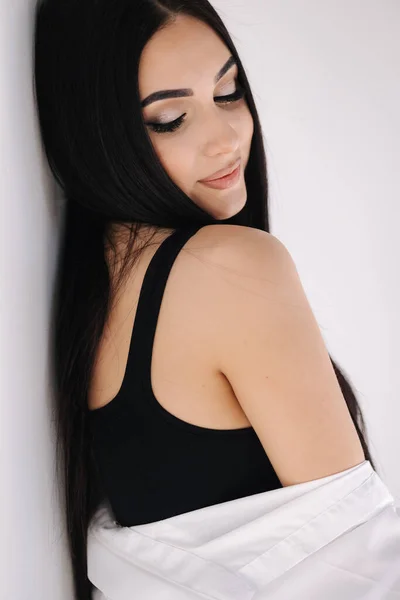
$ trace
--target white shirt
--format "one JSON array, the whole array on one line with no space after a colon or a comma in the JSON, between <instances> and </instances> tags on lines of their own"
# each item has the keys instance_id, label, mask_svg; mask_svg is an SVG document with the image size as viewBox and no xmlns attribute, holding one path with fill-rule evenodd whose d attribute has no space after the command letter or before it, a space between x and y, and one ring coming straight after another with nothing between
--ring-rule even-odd
<instances>
[{"instance_id":1,"label":"white shirt","mask_svg":"<svg viewBox=\"0 0 400 600\"><path fill-rule=\"evenodd\" d=\"M316 480L265 492L196 510L156 522L138 526L121 527L116 524L108 504L104 502L97 510L88 528L88 577L95 587L93 600L393 600L400 600L400 513L389 490L367 460L359 465L340 473Z\"/></svg>"}]
</instances>

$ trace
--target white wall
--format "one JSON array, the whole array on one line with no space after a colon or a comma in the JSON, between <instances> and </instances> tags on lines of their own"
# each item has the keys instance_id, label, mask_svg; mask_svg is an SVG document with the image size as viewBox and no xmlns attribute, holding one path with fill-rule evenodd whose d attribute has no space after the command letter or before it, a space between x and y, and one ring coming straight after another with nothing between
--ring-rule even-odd
<instances>
[{"instance_id":1,"label":"white wall","mask_svg":"<svg viewBox=\"0 0 400 600\"><path fill-rule=\"evenodd\" d=\"M54 200L54 188L41 148L32 95L32 43L34 3L26 0L1 0L0 5L0 305L0 531L0 600L73 600L71 580L65 545L64 527L58 506L57 490L54 477L54 452L48 361L48 333L50 304L58 239L58 226Z\"/></svg>"},{"instance_id":2,"label":"white wall","mask_svg":"<svg viewBox=\"0 0 400 600\"><path fill-rule=\"evenodd\" d=\"M291 251L330 352L349 376L366 415L373 455L390 490L400 501L400 435L400 385L399 381L400 297L398 258L400 254L399 228L400 102L400 3L387 0L285 0L213 0L231 32L248 73L264 128L271 190L271 230ZM0 598L18 600L69 600L73 598L63 523L54 482L54 449L52 437L48 356L48 323L59 228L54 199L54 187L41 149L32 95L32 50L33 2L25 0L0 1L0 241L0 489L1 541Z\"/></svg>"}]
</instances>

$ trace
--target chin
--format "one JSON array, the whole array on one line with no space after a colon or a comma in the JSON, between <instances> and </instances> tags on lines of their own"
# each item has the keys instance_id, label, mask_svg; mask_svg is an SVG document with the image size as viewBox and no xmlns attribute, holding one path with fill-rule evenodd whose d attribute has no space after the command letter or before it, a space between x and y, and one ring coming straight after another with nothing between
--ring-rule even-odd
<instances>
[{"instance_id":1,"label":"chin","mask_svg":"<svg viewBox=\"0 0 400 600\"><path fill-rule=\"evenodd\" d=\"M190 196L192 201L214 218L218 220L226 220L238 214L244 207L247 201L247 192L246 185L243 185L242 193L237 193L237 191L229 196L213 199L213 202L209 199L205 200L199 197Z\"/></svg>"},{"instance_id":2,"label":"chin","mask_svg":"<svg viewBox=\"0 0 400 600\"><path fill-rule=\"evenodd\" d=\"M247 200L247 192L242 196L240 197L239 201L236 202L224 207L222 211L219 211L216 215L215 211L211 211L215 219L222 220L226 220L231 218L241 212L246 204Z\"/></svg>"}]
</instances>

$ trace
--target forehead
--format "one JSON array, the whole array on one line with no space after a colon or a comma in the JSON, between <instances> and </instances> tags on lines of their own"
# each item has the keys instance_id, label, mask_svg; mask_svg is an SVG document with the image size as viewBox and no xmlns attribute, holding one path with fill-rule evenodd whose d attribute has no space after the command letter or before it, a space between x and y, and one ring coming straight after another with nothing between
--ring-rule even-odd
<instances>
[{"instance_id":1,"label":"forehead","mask_svg":"<svg viewBox=\"0 0 400 600\"><path fill-rule=\"evenodd\" d=\"M152 92L156 83L158 89L172 87L179 87L181 82L185 88L190 84L194 85L202 77L213 78L223 63L230 57L230 51L212 28L206 24L191 17L180 15L176 20L165 28L156 32L143 49L139 64L139 86L143 95Z\"/></svg>"}]
</instances>

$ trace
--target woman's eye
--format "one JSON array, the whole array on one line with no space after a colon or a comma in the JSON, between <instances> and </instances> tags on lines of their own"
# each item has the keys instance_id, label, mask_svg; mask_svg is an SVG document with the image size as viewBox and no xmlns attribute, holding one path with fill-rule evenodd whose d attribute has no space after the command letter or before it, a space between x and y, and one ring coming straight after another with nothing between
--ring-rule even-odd
<instances>
[{"instance_id":1,"label":"woman's eye","mask_svg":"<svg viewBox=\"0 0 400 600\"><path fill-rule=\"evenodd\" d=\"M157 133L167 133L172 132L178 129L182 124L186 115L186 112L177 119L171 122L162 124L163 123L146 123L147 126L152 130ZM224 104L229 104L240 100L244 98L247 92L242 88L238 86L234 93L228 95L222 96L218 96L214 98L216 102Z\"/></svg>"},{"instance_id":2,"label":"woman's eye","mask_svg":"<svg viewBox=\"0 0 400 600\"><path fill-rule=\"evenodd\" d=\"M185 113L177 119L171 122L163 124L159 123L146 123L147 126L152 130L157 133L165 133L174 131L180 127L185 117L186 113Z\"/></svg>"},{"instance_id":3,"label":"woman's eye","mask_svg":"<svg viewBox=\"0 0 400 600\"><path fill-rule=\"evenodd\" d=\"M238 86L234 93L230 94L231 95L221 96L215 97L215 100L219 103L231 103L240 100L245 96L246 92L243 88L239 87Z\"/></svg>"}]
</instances>

